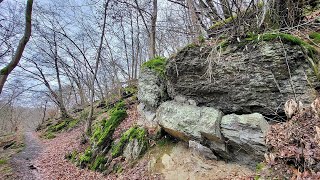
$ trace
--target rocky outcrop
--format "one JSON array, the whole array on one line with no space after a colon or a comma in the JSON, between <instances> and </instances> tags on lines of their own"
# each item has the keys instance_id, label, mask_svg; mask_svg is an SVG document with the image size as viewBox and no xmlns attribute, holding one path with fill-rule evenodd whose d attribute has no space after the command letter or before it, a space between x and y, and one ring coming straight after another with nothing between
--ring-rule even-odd
<instances>
[{"instance_id":1,"label":"rocky outcrop","mask_svg":"<svg viewBox=\"0 0 320 180\"><path fill-rule=\"evenodd\" d=\"M284 44L277 42L261 42L244 45L246 44L228 46L225 51L220 52L216 51L215 47L203 45L204 46L189 46L177 53L175 56L168 60L167 69L167 87L169 95L172 99L178 96L183 96L188 99L193 99L200 105L214 107L222 111L227 114L231 113L244 114L257 112L266 115L273 115L282 112L284 102L296 94L296 98L303 102L310 102L309 89L309 82L313 83L315 80L301 47L297 45ZM308 82L305 76L308 75Z\"/></svg>"},{"instance_id":2,"label":"rocky outcrop","mask_svg":"<svg viewBox=\"0 0 320 180\"><path fill-rule=\"evenodd\" d=\"M177 137L187 142L191 139L194 139L200 141L204 137L214 140L220 141L221 137L220 127L220 123L223 113L220 111L210 107L199 107L186 104L182 104L174 101L168 101L161 104L157 111L157 120L160 126L166 131L173 136Z\"/></svg>"},{"instance_id":3,"label":"rocky outcrop","mask_svg":"<svg viewBox=\"0 0 320 180\"><path fill-rule=\"evenodd\" d=\"M218 156L231 161L239 161L246 164L253 164L262 160L266 150L264 138L269 125L262 115L257 113L245 115L235 115L235 114L223 116L223 112L211 107L200 107L188 104L174 101L168 101L161 104L157 111L156 119L159 125L169 134L179 139L189 143L191 142L192 149L199 149L195 142L202 146L205 145ZM200 147L201 151L206 157L210 157L207 149Z\"/></svg>"},{"instance_id":4,"label":"rocky outcrop","mask_svg":"<svg viewBox=\"0 0 320 180\"><path fill-rule=\"evenodd\" d=\"M221 158L246 164L254 165L258 162L262 161L267 150L265 143L265 136L269 127L268 123L264 117L284 114L283 109L284 102L293 97L302 103L310 102L312 98L310 84L315 88L320 87L308 63L310 52L306 56L303 43L290 43L291 36L281 35L287 38L282 44L275 39L267 41L248 41L226 46L219 52L217 48L210 45L189 45L168 60L165 71L161 69L162 73L166 72L166 78L149 69L143 69L139 83L139 99L141 103L138 107L140 114L145 120L144 124L158 125L170 135L188 143L190 148L209 158ZM170 100L166 100L163 92L167 92Z\"/></svg>"},{"instance_id":5,"label":"rocky outcrop","mask_svg":"<svg viewBox=\"0 0 320 180\"><path fill-rule=\"evenodd\" d=\"M267 150L265 143L265 136L268 130L269 126L267 122L261 114L255 113L254 114L242 115L238 115L234 114L228 115L223 116L221 122L221 129L222 133L226 140L228 148L232 149L232 153L236 155L233 156L239 159L237 160L242 160L245 158L248 160L256 159L255 160L263 159L263 155Z\"/></svg>"},{"instance_id":6,"label":"rocky outcrop","mask_svg":"<svg viewBox=\"0 0 320 180\"><path fill-rule=\"evenodd\" d=\"M158 124L154 121L157 107L161 104L160 103L167 99L167 96L165 83L164 78L159 75L155 70L147 68L142 68L138 83L138 96L137 96L140 103L138 106L138 111L140 115L139 124L149 127L154 127Z\"/></svg>"}]
</instances>

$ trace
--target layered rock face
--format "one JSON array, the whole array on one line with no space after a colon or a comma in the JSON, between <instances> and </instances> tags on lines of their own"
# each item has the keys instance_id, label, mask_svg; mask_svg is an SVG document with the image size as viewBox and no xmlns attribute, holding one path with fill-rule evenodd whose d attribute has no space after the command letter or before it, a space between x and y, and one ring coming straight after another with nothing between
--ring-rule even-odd
<instances>
[{"instance_id":1,"label":"layered rock face","mask_svg":"<svg viewBox=\"0 0 320 180\"><path fill-rule=\"evenodd\" d=\"M208 46L197 46L185 48L174 57L168 60L167 69L167 74L168 92L171 98L178 96L185 96L186 98L195 100L198 104L217 108L221 110L225 113L236 113L240 114L257 112L266 115L272 115L283 112L281 106L290 98L296 97L299 100L306 103L310 102L310 97L308 94L309 84L306 77L308 76L309 82L314 83L314 77L309 76L311 73L306 57L300 46L296 46L274 42L259 42L258 44L241 47L237 46L229 46L225 51L219 52Z\"/></svg>"},{"instance_id":2,"label":"layered rock face","mask_svg":"<svg viewBox=\"0 0 320 180\"><path fill-rule=\"evenodd\" d=\"M167 95L166 87L164 77L162 77L155 71L151 69L146 68L142 68L140 77L138 83L138 89L139 89L137 98L138 98L140 103L138 106L138 111L141 116L139 123L142 125L149 127L156 127L158 123L154 121L156 113L156 109L160 104L162 102L168 98Z\"/></svg>"},{"instance_id":3,"label":"layered rock face","mask_svg":"<svg viewBox=\"0 0 320 180\"><path fill-rule=\"evenodd\" d=\"M189 46L182 50L175 56L168 60L166 68L166 77L159 76L153 69L142 69L139 81L139 96L140 104L138 108L143 124L147 126L151 125L160 127L169 134L188 143L190 147L212 159L216 157L252 165L263 160L263 156L267 149L265 142L265 136L269 127L266 116L271 116L282 112L284 102L293 97L303 102L311 102L310 85L317 88L316 80L300 46L284 44L277 42L260 42L254 45L229 46L223 51L218 52L214 47L206 46ZM167 91L169 98L165 95Z\"/></svg>"}]
</instances>

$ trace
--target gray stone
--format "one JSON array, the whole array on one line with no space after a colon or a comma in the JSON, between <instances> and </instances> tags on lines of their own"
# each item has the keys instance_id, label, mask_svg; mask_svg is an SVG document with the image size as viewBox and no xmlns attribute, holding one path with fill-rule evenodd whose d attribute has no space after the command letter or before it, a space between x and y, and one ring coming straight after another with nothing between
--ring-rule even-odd
<instances>
[{"instance_id":1,"label":"gray stone","mask_svg":"<svg viewBox=\"0 0 320 180\"><path fill-rule=\"evenodd\" d=\"M209 107L199 107L191 105L186 104L182 104L174 101L169 101L162 103L160 107L158 108L156 118L160 126L169 134L186 142L189 142L189 140L194 140L199 142L203 141L207 141L216 144L211 148L217 151L226 151L224 141L220 131L220 123L223 113L215 108Z\"/></svg>"},{"instance_id":2,"label":"gray stone","mask_svg":"<svg viewBox=\"0 0 320 180\"><path fill-rule=\"evenodd\" d=\"M268 123L261 114L257 113L252 113L254 114L240 115L233 114L229 115L222 116L221 126L221 130L223 135L226 139L228 145L232 147L232 152L229 153L235 153L235 157L241 160L245 159L250 162L250 161L254 160L258 161L263 159L263 156L267 149L265 145L265 136L267 132L269 127Z\"/></svg>"},{"instance_id":3,"label":"gray stone","mask_svg":"<svg viewBox=\"0 0 320 180\"><path fill-rule=\"evenodd\" d=\"M191 99L189 99L188 102L190 105L197 106L197 102L195 100Z\"/></svg>"},{"instance_id":4,"label":"gray stone","mask_svg":"<svg viewBox=\"0 0 320 180\"><path fill-rule=\"evenodd\" d=\"M138 125L139 125L151 128L159 126L157 125L159 124L155 121L156 113L156 112L152 110L148 110L143 103L141 103L137 106L137 110L140 116L139 115L138 121Z\"/></svg>"},{"instance_id":5,"label":"gray stone","mask_svg":"<svg viewBox=\"0 0 320 180\"><path fill-rule=\"evenodd\" d=\"M162 77L158 75L158 73L153 70L146 68L142 68L138 83L138 100L146 106L144 107L148 110L154 110L159 106L162 101L164 101L167 97L165 82Z\"/></svg>"},{"instance_id":6,"label":"gray stone","mask_svg":"<svg viewBox=\"0 0 320 180\"><path fill-rule=\"evenodd\" d=\"M179 95L177 96L175 96L174 99L176 102L181 103L186 103L187 101L186 97Z\"/></svg>"},{"instance_id":7,"label":"gray stone","mask_svg":"<svg viewBox=\"0 0 320 180\"><path fill-rule=\"evenodd\" d=\"M252 43L242 47L233 45L228 47L218 55L215 51L212 56L208 55L213 51L212 46L191 46L184 49L179 52L169 60L166 67L167 83L167 90L170 97L183 96L188 99L192 99L202 106L214 107L228 114L232 113L245 114L258 112L264 115L274 115L276 112L284 114L281 106L290 98L296 96L298 101L309 104L311 100L309 84L306 78L307 74L309 82L313 84L313 87L319 87L319 84L314 76L301 47L297 45L292 45L273 42L260 42L258 43ZM211 61L211 67L212 71L208 71L208 61ZM287 62L289 66L291 75L291 81L288 69ZM211 73L211 82L209 77Z\"/></svg>"},{"instance_id":8,"label":"gray stone","mask_svg":"<svg viewBox=\"0 0 320 180\"><path fill-rule=\"evenodd\" d=\"M123 156L129 161L130 160L135 160L144 152L142 152L144 147L141 145L139 143L137 139L134 139L130 141L125 148L123 152Z\"/></svg>"},{"instance_id":9,"label":"gray stone","mask_svg":"<svg viewBox=\"0 0 320 180\"><path fill-rule=\"evenodd\" d=\"M217 160L217 158L214 154L208 147L204 146L199 143L195 141L190 140L189 143L189 148L193 150L192 151L206 158L207 159L213 160Z\"/></svg>"}]
</instances>

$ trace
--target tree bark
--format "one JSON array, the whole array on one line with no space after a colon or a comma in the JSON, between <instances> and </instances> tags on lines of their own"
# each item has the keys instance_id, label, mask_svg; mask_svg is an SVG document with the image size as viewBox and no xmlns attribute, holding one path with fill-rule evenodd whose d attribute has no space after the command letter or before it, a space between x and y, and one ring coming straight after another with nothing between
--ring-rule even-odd
<instances>
[{"instance_id":1,"label":"tree bark","mask_svg":"<svg viewBox=\"0 0 320 180\"><path fill-rule=\"evenodd\" d=\"M24 34L21 40L20 41L16 51L10 63L6 66L0 70L0 94L1 94L5 83L9 75L12 71L18 64L22 56L24 50L30 38L31 34L31 20L32 10L33 0L28 0L27 3L25 19L26 23Z\"/></svg>"},{"instance_id":2,"label":"tree bark","mask_svg":"<svg viewBox=\"0 0 320 180\"><path fill-rule=\"evenodd\" d=\"M157 4L157 0L153 0L153 10L151 18L151 24L150 37L149 54L149 58L151 59L155 57L156 53L156 29L157 13L158 9Z\"/></svg>"}]
</instances>

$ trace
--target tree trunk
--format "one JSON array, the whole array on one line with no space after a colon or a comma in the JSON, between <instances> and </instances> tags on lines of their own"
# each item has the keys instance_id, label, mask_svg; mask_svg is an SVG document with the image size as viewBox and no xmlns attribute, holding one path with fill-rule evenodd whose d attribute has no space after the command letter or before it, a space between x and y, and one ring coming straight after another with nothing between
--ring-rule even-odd
<instances>
[{"instance_id":1,"label":"tree trunk","mask_svg":"<svg viewBox=\"0 0 320 180\"><path fill-rule=\"evenodd\" d=\"M93 74L92 82L91 87L90 107L90 111L87 120L86 128L85 130L88 136L92 134L91 126L92 126L93 117L93 113L94 109L93 104L94 100L95 92L94 88L95 80L96 79L99 66L99 64L101 57L102 48L104 37L105 30L106 24L107 12L107 8L110 1L111 0L107 0L105 4L104 10L104 14L103 25L101 36L100 43L97 53L97 57L95 66L95 70Z\"/></svg>"},{"instance_id":2,"label":"tree trunk","mask_svg":"<svg viewBox=\"0 0 320 180\"><path fill-rule=\"evenodd\" d=\"M149 58L151 59L155 57L156 53L156 29L157 13L158 9L157 4L157 0L153 0L153 10L151 18L151 24L150 37L149 54Z\"/></svg>"},{"instance_id":3,"label":"tree trunk","mask_svg":"<svg viewBox=\"0 0 320 180\"><path fill-rule=\"evenodd\" d=\"M26 25L24 34L21 40L20 41L16 51L11 61L8 65L1 69L0 74L0 94L1 94L5 83L9 75L12 71L18 64L21 58L26 45L30 38L31 34L31 22L32 8L33 0L28 0L27 2L26 13L25 17L26 15L25 21L26 19Z\"/></svg>"},{"instance_id":4,"label":"tree trunk","mask_svg":"<svg viewBox=\"0 0 320 180\"><path fill-rule=\"evenodd\" d=\"M199 38L201 34L201 26L199 22L196 14L194 5L192 0L187 0L187 5L188 7L191 20L191 27L192 25L191 30L193 35L194 33L194 40L192 41L197 42L199 41Z\"/></svg>"}]
</instances>

